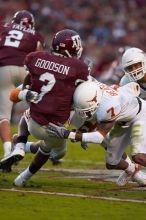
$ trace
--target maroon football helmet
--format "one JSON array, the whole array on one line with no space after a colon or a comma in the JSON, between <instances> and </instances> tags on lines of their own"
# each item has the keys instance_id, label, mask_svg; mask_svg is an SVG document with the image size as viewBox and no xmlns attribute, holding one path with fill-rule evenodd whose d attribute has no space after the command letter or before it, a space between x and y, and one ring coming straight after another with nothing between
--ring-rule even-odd
<instances>
[{"instance_id":1,"label":"maroon football helmet","mask_svg":"<svg viewBox=\"0 0 146 220\"><path fill-rule=\"evenodd\" d=\"M64 29L64 30L57 32L54 37L52 43L52 51L56 53L60 54L67 57L75 57L79 59L82 53L83 48L82 47L81 39L78 33L72 30L68 29Z\"/></svg>"},{"instance_id":2,"label":"maroon football helmet","mask_svg":"<svg viewBox=\"0 0 146 220\"><path fill-rule=\"evenodd\" d=\"M12 23L14 23L22 25L27 27L28 28L34 29L32 28L34 28L34 24L35 24L33 15L28 11L24 10L20 11L19 11L15 13L12 19Z\"/></svg>"}]
</instances>

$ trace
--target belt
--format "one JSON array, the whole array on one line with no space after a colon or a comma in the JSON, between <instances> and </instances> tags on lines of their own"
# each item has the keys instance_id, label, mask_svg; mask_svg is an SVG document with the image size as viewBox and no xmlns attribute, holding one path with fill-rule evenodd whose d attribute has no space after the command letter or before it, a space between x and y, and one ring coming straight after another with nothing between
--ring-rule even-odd
<instances>
[{"instance_id":1,"label":"belt","mask_svg":"<svg viewBox=\"0 0 146 220\"><path fill-rule=\"evenodd\" d=\"M137 116L140 112L142 108L142 103L139 97L136 97L137 101L138 101L139 107L137 114Z\"/></svg>"}]
</instances>

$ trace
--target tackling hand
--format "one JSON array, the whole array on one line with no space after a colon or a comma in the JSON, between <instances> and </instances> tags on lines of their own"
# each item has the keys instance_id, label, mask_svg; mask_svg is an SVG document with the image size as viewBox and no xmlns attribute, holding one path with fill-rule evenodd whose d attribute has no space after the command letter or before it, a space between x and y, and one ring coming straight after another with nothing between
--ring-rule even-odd
<instances>
[{"instance_id":1,"label":"tackling hand","mask_svg":"<svg viewBox=\"0 0 146 220\"><path fill-rule=\"evenodd\" d=\"M89 149L88 148L88 147L87 143L83 142L81 142L81 147L85 150Z\"/></svg>"},{"instance_id":2,"label":"tackling hand","mask_svg":"<svg viewBox=\"0 0 146 220\"><path fill-rule=\"evenodd\" d=\"M81 140L80 144L83 149L86 150L88 149L88 144L86 142L82 142ZM72 132L77 132L75 133L81 132L75 129L72 129ZM71 139L71 142L74 143L79 142L76 140Z\"/></svg>"}]
</instances>

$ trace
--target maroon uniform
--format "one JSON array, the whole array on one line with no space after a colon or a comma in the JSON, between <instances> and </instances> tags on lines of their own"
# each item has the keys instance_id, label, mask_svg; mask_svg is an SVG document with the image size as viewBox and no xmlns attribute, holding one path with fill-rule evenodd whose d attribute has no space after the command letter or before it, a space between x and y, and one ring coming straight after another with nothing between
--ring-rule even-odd
<instances>
[{"instance_id":1,"label":"maroon uniform","mask_svg":"<svg viewBox=\"0 0 146 220\"><path fill-rule=\"evenodd\" d=\"M23 86L28 84L31 85L31 91L23 90L21 91L22 99L30 100L30 114L31 118L27 121L28 126L28 130L18 137L18 144L12 153L0 161L0 166L4 168L12 165L16 161L21 160L24 156L24 147L27 138L24 134L28 135L28 131L36 138L45 142L41 145L30 167L25 171L26 175L26 179L22 177L18 177L14 184L18 186L23 185L32 175L38 171L48 158L57 160L63 157L66 152L66 140L57 138L52 136L49 136L47 130L47 126L42 127L50 122L55 122L65 123L69 117L72 103L73 94L76 86L77 80L87 80L88 76L88 66L78 59L81 57L83 48L80 36L75 30L65 29L64 30L57 32L52 39L52 44L51 53L45 52L34 52L29 54L25 59L25 64L29 71L30 72L25 79ZM28 25L31 25L32 18L27 12L27 19L24 18L22 22L30 21ZM39 94L34 101L33 91L39 92ZM17 20L19 13L17 13L15 17L15 22ZM24 123L23 128L27 127Z\"/></svg>"},{"instance_id":2,"label":"maroon uniform","mask_svg":"<svg viewBox=\"0 0 146 220\"><path fill-rule=\"evenodd\" d=\"M7 24L0 28L0 66L14 65L19 66L23 66L23 63L25 58L27 54L36 50L37 48L37 43L40 42L43 46L44 42L42 36L37 32L33 29L27 28L24 26L17 24L13 23L15 24Z\"/></svg>"},{"instance_id":3,"label":"maroon uniform","mask_svg":"<svg viewBox=\"0 0 146 220\"><path fill-rule=\"evenodd\" d=\"M65 123L69 116L71 108L72 102L72 97L76 86L75 84L78 79L87 80L88 74L88 68L86 64L81 61L74 58L66 58L59 56L54 55L47 52L35 52L28 55L25 60L25 64L27 67L31 75L31 90L38 92L40 95L40 99L37 104L31 103L30 106L30 113L32 118L37 122L42 125L46 125L50 122L55 122Z\"/></svg>"}]
</instances>

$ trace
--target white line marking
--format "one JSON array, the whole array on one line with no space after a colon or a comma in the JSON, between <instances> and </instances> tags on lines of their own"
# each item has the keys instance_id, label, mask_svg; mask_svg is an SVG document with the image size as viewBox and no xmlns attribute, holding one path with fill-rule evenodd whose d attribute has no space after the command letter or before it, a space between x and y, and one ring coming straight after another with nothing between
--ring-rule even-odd
<instances>
[{"instance_id":1,"label":"white line marking","mask_svg":"<svg viewBox=\"0 0 146 220\"><path fill-rule=\"evenodd\" d=\"M51 172L61 172L80 174L101 175L99 174L104 175L108 174L106 175L116 176L120 176L118 175L122 172L119 170L114 170L98 169L80 169L72 168L74 169L66 168L41 168L40 171ZM20 167L15 167L16 170L20 170L20 171L24 168Z\"/></svg>"},{"instance_id":2,"label":"white line marking","mask_svg":"<svg viewBox=\"0 0 146 220\"><path fill-rule=\"evenodd\" d=\"M64 164L65 162L68 163L74 163L78 162L76 163L88 164L101 165L105 165L105 164L104 160L103 162L101 161L97 161L93 160L95 161L91 160L73 160L65 159L61 159L61 160ZM28 164L28 162L26 161L22 161L21 164Z\"/></svg>"},{"instance_id":3,"label":"white line marking","mask_svg":"<svg viewBox=\"0 0 146 220\"><path fill-rule=\"evenodd\" d=\"M123 199L111 197L107 197L95 196L88 195L78 194L68 193L52 192L41 191L27 190L22 190L13 188L9 189L3 189L5 188L1 189L0 190L0 191L7 192L13 192L30 193L36 194L51 195L63 196L70 197L84 198L93 199L98 199L102 200L115 201L124 202L137 203L141 203L146 204L146 201L144 200L127 199Z\"/></svg>"}]
</instances>

